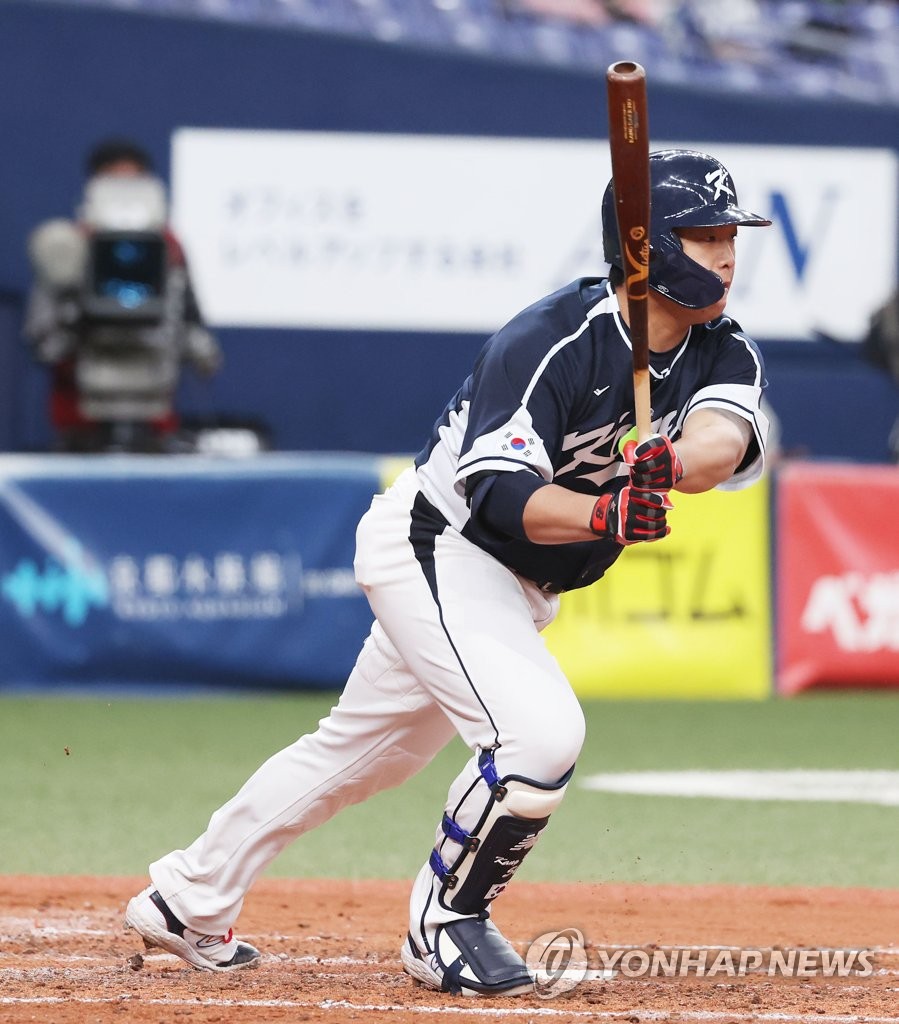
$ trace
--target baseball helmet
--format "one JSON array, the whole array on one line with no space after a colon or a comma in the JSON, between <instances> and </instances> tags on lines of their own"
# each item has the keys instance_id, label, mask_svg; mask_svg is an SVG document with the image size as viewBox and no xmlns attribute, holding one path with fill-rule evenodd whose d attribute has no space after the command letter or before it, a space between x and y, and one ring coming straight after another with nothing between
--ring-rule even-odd
<instances>
[{"instance_id":1,"label":"baseball helmet","mask_svg":"<svg viewBox=\"0 0 899 1024\"><path fill-rule=\"evenodd\" d=\"M742 208L738 204L735 186L727 169L714 157L697 151L674 149L654 152L649 156L651 213L650 236L649 287L686 308L699 309L717 303L724 294L724 284L720 277L686 256L674 229L685 227L705 227L726 225L763 226L771 224L770 220ZM609 263L623 270L613 185L611 180L604 193L602 208L604 256Z\"/></svg>"}]
</instances>

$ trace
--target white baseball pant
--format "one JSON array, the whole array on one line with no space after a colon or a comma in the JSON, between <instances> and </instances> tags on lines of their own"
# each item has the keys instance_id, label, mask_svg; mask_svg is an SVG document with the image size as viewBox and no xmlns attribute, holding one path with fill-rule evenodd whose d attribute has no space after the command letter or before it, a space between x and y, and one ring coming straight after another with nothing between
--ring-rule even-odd
<instances>
[{"instance_id":1,"label":"white baseball pant","mask_svg":"<svg viewBox=\"0 0 899 1024\"><path fill-rule=\"evenodd\" d=\"M230 800L212 815L207 830L185 850L175 850L150 865L150 878L174 913L192 929L207 934L226 933L237 918L250 885L286 845L346 807L406 780L427 764L457 732L474 754L450 788L446 809L464 829L472 827L482 807L460 808L480 776L476 753L494 747L498 775L517 774L540 783L556 783L575 762L584 739L584 716L571 687L539 633L556 615L559 597L541 592L449 527L431 538L430 582L410 540L417 484L414 470L408 469L386 493L375 497L357 530L356 576L377 618L337 704L317 729L268 759Z\"/></svg>"}]
</instances>

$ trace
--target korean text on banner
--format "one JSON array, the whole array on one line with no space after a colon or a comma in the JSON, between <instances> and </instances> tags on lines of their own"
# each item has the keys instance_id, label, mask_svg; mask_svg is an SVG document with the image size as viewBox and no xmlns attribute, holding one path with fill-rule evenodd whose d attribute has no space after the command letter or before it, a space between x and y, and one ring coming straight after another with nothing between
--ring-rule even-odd
<instances>
[{"instance_id":1,"label":"korean text on banner","mask_svg":"<svg viewBox=\"0 0 899 1024\"><path fill-rule=\"evenodd\" d=\"M714 491L696 495L673 493L672 534L663 541L628 548L604 579L593 587L563 595L558 619L546 630L547 643L579 694L586 697L709 698L761 699L771 691L771 641L769 585L768 484L764 480L741 492Z\"/></svg>"},{"instance_id":2,"label":"korean text on banner","mask_svg":"<svg viewBox=\"0 0 899 1024\"><path fill-rule=\"evenodd\" d=\"M776 580L777 584L778 689L790 694L816 685L843 686L899 686L899 514L899 472L896 467L811 464L795 464L781 470L778 487ZM864 516L859 516L859 502L862 495L875 495Z\"/></svg>"}]
</instances>

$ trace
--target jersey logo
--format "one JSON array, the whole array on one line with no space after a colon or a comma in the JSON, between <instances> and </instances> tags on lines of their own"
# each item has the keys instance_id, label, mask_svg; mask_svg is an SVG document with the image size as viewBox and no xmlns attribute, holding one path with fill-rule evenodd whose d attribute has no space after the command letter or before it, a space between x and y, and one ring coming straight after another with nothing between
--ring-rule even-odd
<instances>
[{"instance_id":1,"label":"jersey logo","mask_svg":"<svg viewBox=\"0 0 899 1024\"><path fill-rule=\"evenodd\" d=\"M730 197L734 197L734 193L727 183L728 179L727 171L722 167L705 175L705 182L716 189L715 190L713 201L717 201L723 191Z\"/></svg>"},{"instance_id":2,"label":"jersey logo","mask_svg":"<svg viewBox=\"0 0 899 1024\"><path fill-rule=\"evenodd\" d=\"M603 425L583 433L576 430L564 436L562 444L562 452L569 460L555 468L554 476L556 480L574 472L578 479L587 480L599 486L627 470L619 454L618 445L621 439L633 426L632 413L623 413L617 423ZM657 419L652 418L654 432L670 435L678 415L677 410L673 410Z\"/></svg>"},{"instance_id":3,"label":"jersey logo","mask_svg":"<svg viewBox=\"0 0 899 1024\"><path fill-rule=\"evenodd\" d=\"M609 390L610 386L606 386L601 388L595 388L593 392L598 398L600 396L608 390Z\"/></svg>"},{"instance_id":4,"label":"jersey logo","mask_svg":"<svg viewBox=\"0 0 899 1024\"><path fill-rule=\"evenodd\" d=\"M564 436L562 444L562 452L568 455L569 461L557 468L554 474L556 479L574 471L579 476L588 479L599 485L617 474L617 458L616 443L631 427L629 414L624 413L617 424L606 424L586 432L575 431ZM585 472L588 467L592 468Z\"/></svg>"}]
</instances>

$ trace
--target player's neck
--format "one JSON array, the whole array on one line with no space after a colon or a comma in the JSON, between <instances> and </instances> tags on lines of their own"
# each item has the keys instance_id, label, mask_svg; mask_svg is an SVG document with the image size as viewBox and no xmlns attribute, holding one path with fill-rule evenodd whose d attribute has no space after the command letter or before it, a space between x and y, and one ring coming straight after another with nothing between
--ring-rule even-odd
<instances>
[{"instance_id":1,"label":"player's neck","mask_svg":"<svg viewBox=\"0 0 899 1024\"><path fill-rule=\"evenodd\" d=\"M686 311L650 290L648 294L648 313L649 347L651 351L661 353L669 351L681 343L693 321L688 315L693 311ZM630 328L627 297L624 286L619 286L616 291L622 319Z\"/></svg>"}]
</instances>

